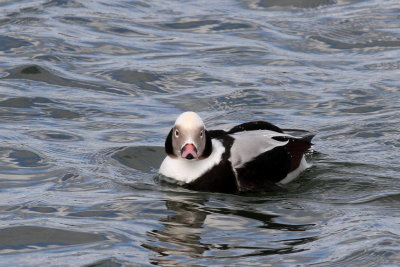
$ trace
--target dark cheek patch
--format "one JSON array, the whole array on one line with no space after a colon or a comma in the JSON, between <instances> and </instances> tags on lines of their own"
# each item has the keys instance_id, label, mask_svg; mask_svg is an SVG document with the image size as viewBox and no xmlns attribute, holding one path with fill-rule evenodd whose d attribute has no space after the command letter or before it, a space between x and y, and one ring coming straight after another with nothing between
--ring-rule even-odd
<instances>
[{"instance_id":1,"label":"dark cheek patch","mask_svg":"<svg viewBox=\"0 0 400 267\"><path fill-rule=\"evenodd\" d=\"M176 158L177 156L174 152L172 138L173 133L173 129L171 129L165 141L165 151L167 155L171 157Z\"/></svg>"},{"instance_id":2,"label":"dark cheek patch","mask_svg":"<svg viewBox=\"0 0 400 267\"><path fill-rule=\"evenodd\" d=\"M202 154L199 159L203 159L209 157L212 152L212 144L211 137L208 131L206 129L204 132L205 142L205 146Z\"/></svg>"}]
</instances>

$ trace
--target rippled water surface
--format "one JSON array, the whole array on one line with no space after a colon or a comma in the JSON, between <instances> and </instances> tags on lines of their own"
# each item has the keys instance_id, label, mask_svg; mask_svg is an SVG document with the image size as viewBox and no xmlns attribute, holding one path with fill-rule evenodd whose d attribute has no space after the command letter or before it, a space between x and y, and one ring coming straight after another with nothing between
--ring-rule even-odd
<instances>
[{"instance_id":1,"label":"rippled water surface","mask_svg":"<svg viewBox=\"0 0 400 267\"><path fill-rule=\"evenodd\" d=\"M400 153L400 3L396 0L324 0L142 1L24 0L26 1L0 1L0 266L276 266L310 265L317 266L393 266L400 263ZM166 135L177 115L186 110L196 110L209 126L263 119L285 128L301 128L316 132L314 151L308 157L314 165L297 180L287 186L288 192L240 196L196 192L158 182L153 178L164 155L162 146Z\"/></svg>"}]
</instances>

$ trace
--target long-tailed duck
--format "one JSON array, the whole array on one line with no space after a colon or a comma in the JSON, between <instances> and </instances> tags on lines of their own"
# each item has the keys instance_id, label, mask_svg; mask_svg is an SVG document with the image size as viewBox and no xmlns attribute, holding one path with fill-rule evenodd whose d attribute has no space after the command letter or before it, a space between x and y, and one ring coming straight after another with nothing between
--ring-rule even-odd
<instances>
[{"instance_id":1,"label":"long-tailed duck","mask_svg":"<svg viewBox=\"0 0 400 267\"><path fill-rule=\"evenodd\" d=\"M165 149L167 156L162 163L158 174L178 181L186 187L194 190L229 193L236 193L252 191L274 191L280 188L280 184L286 184L294 179L309 166L305 159L304 154L312 146L311 139L315 136L310 134L301 138L297 138L286 133L278 127L266 121L257 121L240 124L233 127L227 127L220 129L206 130L202 119L194 112L184 112L178 117L165 142Z\"/></svg>"}]
</instances>

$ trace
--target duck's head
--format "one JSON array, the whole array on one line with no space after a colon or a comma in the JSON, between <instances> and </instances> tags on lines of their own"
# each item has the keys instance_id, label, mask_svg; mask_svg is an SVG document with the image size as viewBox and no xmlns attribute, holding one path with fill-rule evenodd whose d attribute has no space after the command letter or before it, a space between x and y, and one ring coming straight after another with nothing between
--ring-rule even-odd
<instances>
[{"instance_id":1,"label":"duck's head","mask_svg":"<svg viewBox=\"0 0 400 267\"><path fill-rule=\"evenodd\" d=\"M200 160L209 156L212 151L212 145L210 137L201 118L194 112L183 112L177 119L173 127L166 138L165 145L165 150L168 156L176 158L177 156L187 160Z\"/></svg>"}]
</instances>

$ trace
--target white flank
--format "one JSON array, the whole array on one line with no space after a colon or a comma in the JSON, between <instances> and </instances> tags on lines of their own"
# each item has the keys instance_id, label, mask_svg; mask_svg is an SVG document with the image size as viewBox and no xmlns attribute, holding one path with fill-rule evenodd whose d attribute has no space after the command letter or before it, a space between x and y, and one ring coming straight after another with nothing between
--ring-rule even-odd
<instances>
[{"instance_id":1,"label":"white flank","mask_svg":"<svg viewBox=\"0 0 400 267\"><path fill-rule=\"evenodd\" d=\"M220 162L222 154L224 153L225 149L221 142L216 139L212 140L213 148L211 155L205 159L199 160L190 160L184 159L180 157L174 158L167 156L162 163L159 170L159 173L165 176L182 182L189 183L200 177L204 173L209 170Z\"/></svg>"},{"instance_id":2,"label":"white flank","mask_svg":"<svg viewBox=\"0 0 400 267\"><path fill-rule=\"evenodd\" d=\"M307 163L305 158L304 155L300 163L298 168L287 174L287 175L284 179L279 182L279 184L286 184L292 181L299 176L301 172L310 167L311 167L311 165Z\"/></svg>"}]
</instances>

